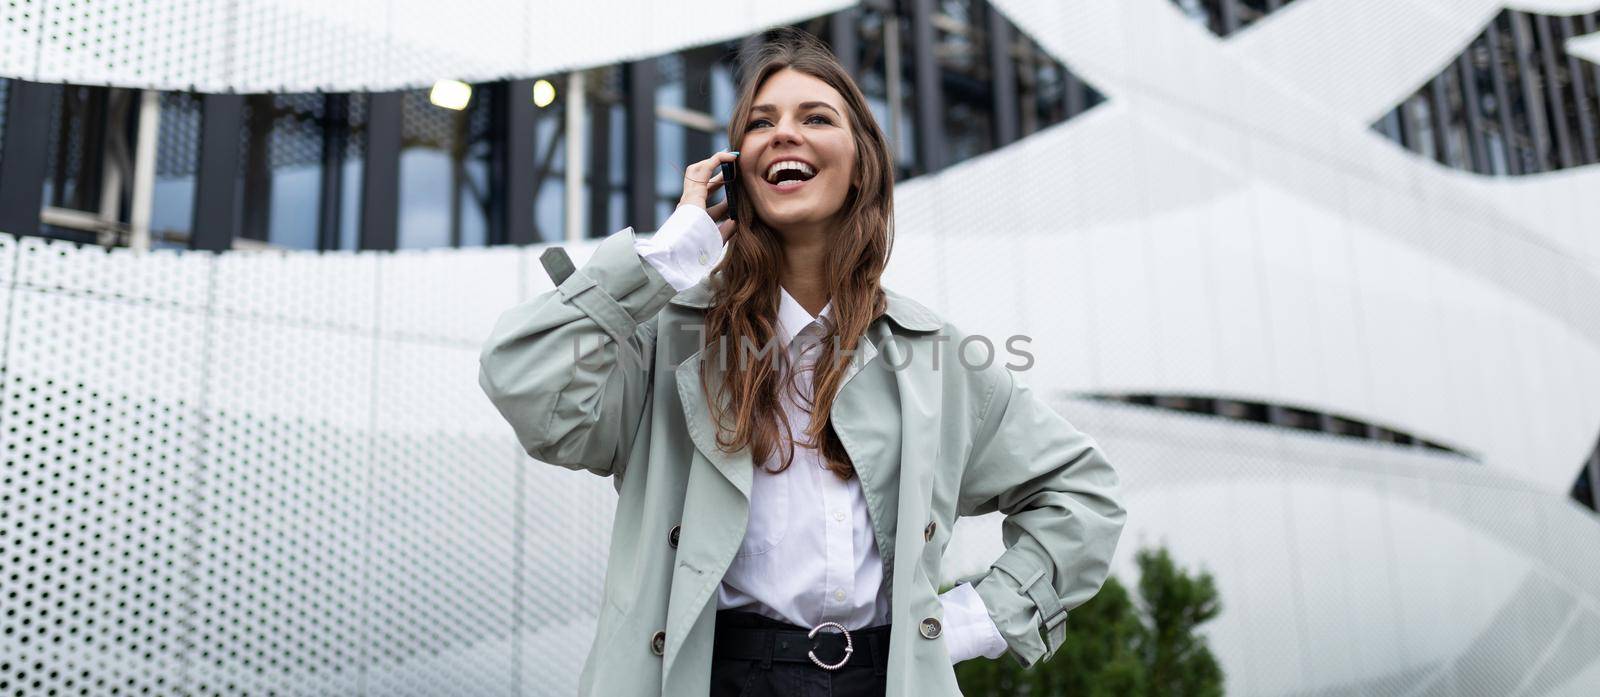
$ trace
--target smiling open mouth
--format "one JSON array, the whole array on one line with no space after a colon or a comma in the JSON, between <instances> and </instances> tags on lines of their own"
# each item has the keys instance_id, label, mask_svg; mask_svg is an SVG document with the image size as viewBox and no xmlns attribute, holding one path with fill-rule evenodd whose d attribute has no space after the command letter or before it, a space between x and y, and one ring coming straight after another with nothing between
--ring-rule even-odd
<instances>
[{"instance_id":1,"label":"smiling open mouth","mask_svg":"<svg viewBox=\"0 0 1600 697\"><path fill-rule=\"evenodd\" d=\"M816 170L806 163L790 160L785 160L773 164L766 173L765 181L776 190L784 192L791 191L801 188L805 183L816 176Z\"/></svg>"}]
</instances>

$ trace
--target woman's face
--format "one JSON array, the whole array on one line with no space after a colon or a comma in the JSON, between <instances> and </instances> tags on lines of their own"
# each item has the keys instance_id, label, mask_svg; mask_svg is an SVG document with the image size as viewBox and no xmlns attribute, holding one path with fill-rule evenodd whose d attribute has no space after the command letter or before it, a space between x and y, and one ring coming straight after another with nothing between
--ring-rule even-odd
<instances>
[{"instance_id":1,"label":"woman's face","mask_svg":"<svg viewBox=\"0 0 1600 697\"><path fill-rule=\"evenodd\" d=\"M769 77L757 91L738 159L744 192L750 196L760 218L775 229L785 231L828 224L842 206L848 194L856 166L855 145L842 95L822 80L787 67ZM774 165L786 161L792 163L776 169ZM804 164L793 170L795 160Z\"/></svg>"}]
</instances>

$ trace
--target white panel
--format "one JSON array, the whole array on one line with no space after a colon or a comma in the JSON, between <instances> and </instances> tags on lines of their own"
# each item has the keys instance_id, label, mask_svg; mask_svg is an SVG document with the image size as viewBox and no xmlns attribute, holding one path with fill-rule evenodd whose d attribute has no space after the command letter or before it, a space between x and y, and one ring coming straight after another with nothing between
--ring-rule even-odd
<instances>
[{"instance_id":1,"label":"white panel","mask_svg":"<svg viewBox=\"0 0 1600 697\"><path fill-rule=\"evenodd\" d=\"M293 413L275 413L238 399L207 411L202 500L195 523L203 531L195 542L194 575L206 581L193 590L193 642L207 653L189 676L195 686L231 685L242 691L291 693L354 691L370 658L363 615L371 605L367 561L371 548L371 440L366 424L334 423ZM311 399L326 398L346 388L341 380L314 384L290 379L294 389L304 390ZM210 394L243 392L245 388L224 377ZM296 338L312 351L329 347L309 332Z\"/></svg>"},{"instance_id":2,"label":"white panel","mask_svg":"<svg viewBox=\"0 0 1600 697\"><path fill-rule=\"evenodd\" d=\"M442 4L419 0L330 2L274 0L85 3L74 0L23 0L6 4L0 26L0 74L38 80L208 92L384 91L428 86L443 78L477 81L536 76L641 58L742 37L772 26L800 21L855 4L849 0L797 0L792 2L730 4L705 0L665 3L642 0L604 0L582 3L515 3L504 0L465 0Z\"/></svg>"},{"instance_id":3,"label":"white panel","mask_svg":"<svg viewBox=\"0 0 1600 697\"><path fill-rule=\"evenodd\" d=\"M373 371L375 355L374 339L368 335L266 321L222 316L214 319L210 342L207 391L208 407L217 411L222 418L245 414L261 419L307 420L331 428L360 429L371 428Z\"/></svg>"},{"instance_id":4,"label":"white panel","mask_svg":"<svg viewBox=\"0 0 1600 697\"><path fill-rule=\"evenodd\" d=\"M10 324L5 351L1 448L6 456L0 491L5 529L0 538L0 558L5 560L6 611L0 617L0 649L6 682L28 672L28 692L74 691L96 679L133 691L166 691L184 666L183 647L173 639L186 632L185 596L178 590L189 580L195 473L202 460L199 371L193 369L201 360L204 317L180 309L5 289Z\"/></svg>"},{"instance_id":5,"label":"white panel","mask_svg":"<svg viewBox=\"0 0 1600 697\"><path fill-rule=\"evenodd\" d=\"M1307 268L1311 262L1308 225L1291 200L1268 188L1257 188L1253 191L1257 208L1257 245L1261 259L1262 301L1264 308L1275 388L1279 394L1292 395L1315 404L1326 403L1325 375L1318 370L1323 350L1316 328L1321 317L1316 303L1314 277Z\"/></svg>"},{"instance_id":6,"label":"white panel","mask_svg":"<svg viewBox=\"0 0 1600 697\"><path fill-rule=\"evenodd\" d=\"M604 576L617 497L610 480L533 461L508 439L511 462L521 469L521 492L526 503L522 516L521 551L523 570L518 588L522 613L517 617L522 655L522 685L556 694L575 694L578 674L594 638L596 618L601 608Z\"/></svg>"},{"instance_id":7,"label":"white panel","mask_svg":"<svg viewBox=\"0 0 1600 697\"><path fill-rule=\"evenodd\" d=\"M1270 365L1258 252L1254 233L1243 224L1232 228L1212 222L1213 230L1205 262L1211 267L1217 315L1215 340L1221 361L1218 380L1227 390L1217 390L1218 394L1257 398L1272 393L1272 373L1263 368ZM1218 202L1213 211L1214 221L1221 219L1248 221L1250 214L1246 202L1236 196Z\"/></svg>"},{"instance_id":8,"label":"white panel","mask_svg":"<svg viewBox=\"0 0 1600 697\"><path fill-rule=\"evenodd\" d=\"M377 255L345 252L308 253L268 251L264 252L232 252L216 256L216 295L213 306L217 312L239 318L252 318L306 326L330 327L369 332L377 325Z\"/></svg>"},{"instance_id":9,"label":"white panel","mask_svg":"<svg viewBox=\"0 0 1600 697\"><path fill-rule=\"evenodd\" d=\"M1591 34L1586 36L1576 37L1568 40L1565 46L1568 53L1593 63L1600 64L1600 34Z\"/></svg>"},{"instance_id":10,"label":"white panel","mask_svg":"<svg viewBox=\"0 0 1600 697\"><path fill-rule=\"evenodd\" d=\"M160 85L183 90L187 85L225 86L226 70L237 57L228 38L235 19L228 4L195 0L165 0L161 2L81 2L74 0L50 0L43 12L47 28L36 47L39 52L38 80L87 84Z\"/></svg>"},{"instance_id":11,"label":"white panel","mask_svg":"<svg viewBox=\"0 0 1600 697\"><path fill-rule=\"evenodd\" d=\"M1396 2L1377 0L1300 0L1260 25L1227 42L1230 53L1278 79L1296 84L1301 95L1314 99L1320 108L1334 109L1357 120L1371 122L1433 76L1463 49L1499 9L1497 0L1463 0Z\"/></svg>"},{"instance_id":12,"label":"white panel","mask_svg":"<svg viewBox=\"0 0 1600 697\"><path fill-rule=\"evenodd\" d=\"M1196 260L1205 259L1208 243L1203 210L1185 209L1155 219L1147 228L1149 251L1149 286L1144 290L1151 298L1155 344L1160 354L1154 376L1159 379L1163 390L1178 393L1210 393L1219 380L1218 369L1221 359L1215 338L1219 330L1212 269Z\"/></svg>"},{"instance_id":13,"label":"white panel","mask_svg":"<svg viewBox=\"0 0 1600 697\"><path fill-rule=\"evenodd\" d=\"M1083 390L1092 385L1096 358L1091 323L1094 309L1089 299L1093 276L1084 260L1084 240L1082 236L1057 234L1047 231L1031 231L1023 237L1022 247L1015 260L1017 274L1037 280L1051 290L1040 293L1034 290L1036 285L1030 284L1028 313L1016 328L1032 337L1026 349L1035 355L1035 365L1029 372L1029 380L1040 387L1055 386L1068 390Z\"/></svg>"},{"instance_id":14,"label":"white panel","mask_svg":"<svg viewBox=\"0 0 1600 697\"><path fill-rule=\"evenodd\" d=\"M17 239L18 253L21 258L17 273L17 282L24 287L63 293L135 301L148 301L166 305L197 309L206 306L212 258L211 254L165 250L157 250L140 255L125 248L110 250L35 237Z\"/></svg>"},{"instance_id":15,"label":"white panel","mask_svg":"<svg viewBox=\"0 0 1600 697\"><path fill-rule=\"evenodd\" d=\"M40 36L46 0L15 0L0 7L0 74L8 76L32 78L38 65Z\"/></svg>"},{"instance_id":16,"label":"white panel","mask_svg":"<svg viewBox=\"0 0 1600 697\"><path fill-rule=\"evenodd\" d=\"M1155 381L1149 370L1156 362L1154 314L1145 289L1150 286L1150 268L1146 258L1147 244L1139 227L1131 225L1101 227L1088 235L1085 251L1094 263L1085 267L1093 285L1087 299L1094 307L1091 339L1095 342L1097 359L1096 389L1108 391L1142 391Z\"/></svg>"},{"instance_id":17,"label":"white panel","mask_svg":"<svg viewBox=\"0 0 1600 697\"><path fill-rule=\"evenodd\" d=\"M475 347L488 337L498 316L516 300L519 287L520 254L505 248L460 250L409 250L382 256L380 263L380 331L387 336L425 337L463 342ZM549 280L535 259L535 272L545 283ZM572 262L580 267L583 263L574 253Z\"/></svg>"}]
</instances>

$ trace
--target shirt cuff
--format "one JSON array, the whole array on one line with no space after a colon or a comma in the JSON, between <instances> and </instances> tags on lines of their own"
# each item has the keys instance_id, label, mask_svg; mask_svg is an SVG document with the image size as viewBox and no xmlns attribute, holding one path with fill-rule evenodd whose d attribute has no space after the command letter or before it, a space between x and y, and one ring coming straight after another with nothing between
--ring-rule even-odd
<instances>
[{"instance_id":1,"label":"shirt cuff","mask_svg":"<svg viewBox=\"0 0 1600 697\"><path fill-rule=\"evenodd\" d=\"M998 658L1004 654L1007 648L1005 640L994 623L981 597L970 583L962 583L940 595L939 599L944 608L944 636L953 664L980 656L992 659Z\"/></svg>"},{"instance_id":2,"label":"shirt cuff","mask_svg":"<svg viewBox=\"0 0 1600 697\"><path fill-rule=\"evenodd\" d=\"M676 290L681 291L699 283L722 257L724 245L720 232L706 210L690 203L678 207L658 231L648 237L635 237L635 249L645 261L655 268Z\"/></svg>"}]
</instances>

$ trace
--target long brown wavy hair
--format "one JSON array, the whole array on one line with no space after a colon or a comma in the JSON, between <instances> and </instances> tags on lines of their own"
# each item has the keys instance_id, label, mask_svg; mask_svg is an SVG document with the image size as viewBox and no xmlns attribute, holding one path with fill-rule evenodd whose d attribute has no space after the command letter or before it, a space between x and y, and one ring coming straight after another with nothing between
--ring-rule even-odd
<instances>
[{"instance_id":1,"label":"long brown wavy hair","mask_svg":"<svg viewBox=\"0 0 1600 697\"><path fill-rule=\"evenodd\" d=\"M856 166L851 186L838 213L824 266L825 286L831 290L831 331L822 339L812 378L811 424L798 442L779 401L782 384L779 361L788 362L787 352L777 335L777 303L779 296L779 269L784 256L783 237L759 218L750 196L738 197L735 229L722 259L712 271L712 302L705 319L704 345L726 337L721 355L725 378L711 402L719 447L730 453L749 446L754 463L765 463L779 443L780 427L788 443L776 474L792 464L795 441L817 449L831 472L848 481L856 472L828 416L849 363L841 358L855 351L869 324L884 312L888 301L878 283L890 256L893 237L893 164L887 142L857 84L826 45L803 29L783 28L768 32L757 49L740 57L741 86L728 128L729 143L741 144L746 134L756 93L768 78L787 67L816 78L836 89L844 101L855 144ZM701 392L711 395L705 364L701 364ZM729 359L728 350L748 345L751 350L740 349Z\"/></svg>"}]
</instances>

